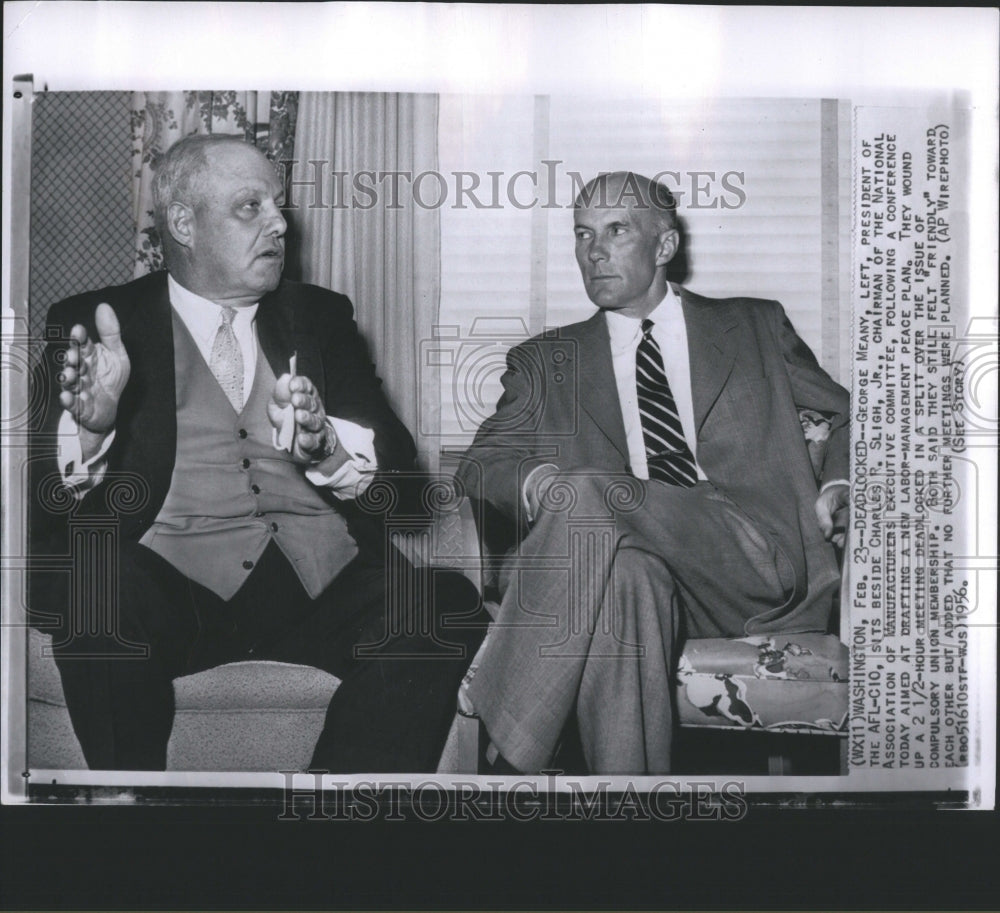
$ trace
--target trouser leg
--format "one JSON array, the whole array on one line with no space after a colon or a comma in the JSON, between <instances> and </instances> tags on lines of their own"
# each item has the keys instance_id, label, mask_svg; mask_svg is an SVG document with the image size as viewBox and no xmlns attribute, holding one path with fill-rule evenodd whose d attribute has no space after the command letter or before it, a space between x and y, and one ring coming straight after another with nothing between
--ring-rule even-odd
<instances>
[{"instance_id":1,"label":"trouser leg","mask_svg":"<svg viewBox=\"0 0 1000 913\"><path fill-rule=\"evenodd\" d=\"M328 710L327 721L315 751L314 766L338 772L433 771L445 739L460 681L483 636L486 621L475 587L458 573L424 569L387 575L386 567L358 560L346 569L317 600L310 600L286 558L273 543L264 553L244 586L229 603L190 580L149 549L135 543L121 543L118 555L117 620L114 632L76 636L58 648L56 656L71 717L89 767L96 769L164 770L174 713L173 678L239 659L269 659L314 665L343 680ZM96 615L97 606L84 607L84 611Z\"/></svg>"},{"instance_id":2,"label":"trouser leg","mask_svg":"<svg viewBox=\"0 0 1000 913\"><path fill-rule=\"evenodd\" d=\"M671 690L663 685L673 679L675 634L679 620L677 592L671 575L661 557L633 548L619 548L615 554L609 582L584 666L577 701L577 715L581 741L588 769L604 773L669 772L673 721Z\"/></svg>"},{"instance_id":3,"label":"trouser leg","mask_svg":"<svg viewBox=\"0 0 1000 913\"><path fill-rule=\"evenodd\" d=\"M508 562L503 603L477 674L470 686L470 696L504 758L523 771L538 770L548 762L565 722L575 707L585 667L599 663L610 666L624 662L621 655L603 657L591 650L595 631L618 611L628 617L634 608L603 610L613 564L620 549L636 549L661 557L673 582L674 598L657 601L659 614L682 609L685 631L701 636L740 634L747 619L781 604L791 592L796 569L736 507L708 482L687 489L596 472L561 475L557 481L567 495L563 500L555 484L549 491L557 507L542 510L516 556ZM647 612L633 622L638 637L656 637ZM647 675L647 686L655 675L664 694L671 688L666 665ZM672 641L679 635L673 622L660 618L660 638L666 631Z\"/></svg>"},{"instance_id":4,"label":"trouser leg","mask_svg":"<svg viewBox=\"0 0 1000 913\"><path fill-rule=\"evenodd\" d=\"M92 621L74 626L84 632L63 641L55 652L68 708L90 769L164 770L174 714L173 678L237 659L269 659L314 665L343 679L328 710L327 724L316 748L315 765L334 771L434 771L443 744L461 679L483 635L485 621L474 586L460 574L409 568L388 585L386 567L358 560L346 569L317 600L309 599L287 559L273 543L264 553L244 586L229 603L192 581L144 545L119 543L117 583L102 595L118 603L113 632ZM107 611L104 604L79 606L84 616L97 616Z\"/></svg>"},{"instance_id":5,"label":"trouser leg","mask_svg":"<svg viewBox=\"0 0 1000 913\"><path fill-rule=\"evenodd\" d=\"M314 753L313 766L333 772L379 772L430 773L435 772L454 712L459 685L485 632L486 615L470 616L480 603L476 588L458 573L436 572L431 580L419 584L429 602L420 604L415 613L407 606L404 617L420 616L424 621L395 629L384 617L373 619L359 637L341 684L330 705L324 729ZM466 616L465 627L444 626L444 618ZM421 568L415 575L424 581L432 573Z\"/></svg>"},{"instance_id":6,"label":"trouser leg","mask_svg":"<svg viewBox=\"0 0 1000 913\"><path fill-rule=\"evenodd\" d=\"M316 611L267 654L273 658L317 665L342 679L327 711L324 727L315 747L310 768L339 773L364 772L434 772L454 710L458 686L483 636L486 620L475 587L462 575L452 572L401 565L387 574L386 567L357 561L342 573L318 602Z\"/></svg>"},{"instance_id":7,"label":"trouser leg","mask_svg":"<svg viewBox=\"0 0 1000 913\"><path fill-rule=\"evenodd\" d=\"M83 621L69 637L56 636L55 654L71 719L90 769L164 770L174 711L173 678L185 669L201 631L191 583L164 560L138 543L119 543L116 579L110 576L104 593L90 588L84 604L75 607ZM111 626L104 623L109 601L117 603Z\"/></svg>"}]
</instances>

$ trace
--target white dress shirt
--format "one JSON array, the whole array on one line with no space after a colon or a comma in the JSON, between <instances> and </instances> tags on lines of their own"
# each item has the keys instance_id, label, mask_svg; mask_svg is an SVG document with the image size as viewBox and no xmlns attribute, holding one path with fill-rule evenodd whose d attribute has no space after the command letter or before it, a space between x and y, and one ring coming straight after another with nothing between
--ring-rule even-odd
<instances>
[{"instance_id":1,"label":"white dress shirt","mask_svg":"<svg viewBox=\"0 0 1000 913\"><path fill-rule=\"evenodd\" d=\"M330 488L333 494L342 500L358 497L371 483L377 464L374 448L374 431L351 422L327 416L327 421L339 444L347 453L347 461L329 460L330 465L337 464L331 471L326 471L326 461L307 468L305 475L313 484ZM106 470L106 455L115 437L114 429L107 435L94 457L84 463L77 422L69 411L63 410L58 429L59 444L58 461L64 483L73 489L78 498L101 482ZM206 363L210 365L212 348L222 320L223 307L188 290L168 274L167 281L170 304L189 332ZM244 371L243 386L244 404L252 387L256 370L257 336L255 320L258 304L234 309L233 329L241 350Z\"/></svg>"}]
</instances>

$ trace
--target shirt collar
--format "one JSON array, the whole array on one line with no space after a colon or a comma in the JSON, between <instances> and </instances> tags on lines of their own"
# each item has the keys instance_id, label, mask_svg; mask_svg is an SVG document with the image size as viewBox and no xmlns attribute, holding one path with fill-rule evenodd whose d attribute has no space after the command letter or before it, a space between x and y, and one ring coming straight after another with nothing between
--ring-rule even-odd
<instances>
[{"instance_id":1,"label":"shirt collar","mask_svg":"<svg viewBox=\"0 0 1000 913\"><path fill-rule=\"evenodd\" d=\"M181 318L193 337L205 341L213 340L220 324L222 306L183 287L172 275L168 273L168 292L171 305ZM253 324L259 303L235 309L234 331L239 333L241 324L247 327Z\"/></svg>"},{"instance_id":2,"label":"shirt collar","mask_svg":"<svg viewBox=\"0 0 1000 913\"><path fill-rule=\"evenodd\" d=\"M623 349L634 344L641 334L641 320L606 309L605 317L613 350ZM681 301L668 282L665 296L649 315L648 319L652 320L658 327L682 317Z\"/></svg>"}]
</instances>

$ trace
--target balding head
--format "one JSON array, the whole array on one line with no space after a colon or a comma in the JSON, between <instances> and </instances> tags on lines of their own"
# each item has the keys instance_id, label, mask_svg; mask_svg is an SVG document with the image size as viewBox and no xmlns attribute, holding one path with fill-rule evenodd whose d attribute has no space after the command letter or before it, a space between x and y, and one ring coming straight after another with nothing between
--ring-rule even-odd
<instances>
[{"instance_id":1,"label":"balding head","mask_svg":"<svg viewBox=\"0 0 1000 913\"><path fill-rule=\"evenodd\" d=\"M645 176L629 171L619 171L599 175L590 181L581 189L574 202L574 209L596 206L619 207L629 203L634 211L648 210L661 227L671 229L677 228L676 210L677 206L674 196L666 186Z\"/></svg>"},{"instance_id":2,"label":"balding head","mask_svg":"<svg viewBox=\"0 0 1000 913\"><path fill-rule=\"evenodd\" d=\"M154 222L164 244L168 244L170 239L167 229L167 210L172 202L180 202L193 207L202 199L205 190L204 177L209 168L209 155L212 149L229 146L234 143L245 144L241 137L229 134L195 134L183 138L174 143L156 162L152 184L154 212Z\"/></svg>"},{"instance_id":3,"label":"balding head","mask_svg":"<svg viewBox=\"0 0 1000 913\"><path fill-rule=\"evenodd\" d=\"M168 268L176 280L187 289L214 302L236 307L253 304L279 284L283 263L286 223L282 214L283 188L270 162L259 150L237 138L218 136L194 136L180 141L162 158L157 172L156 201Z\"/></svg>"}]
</instances>

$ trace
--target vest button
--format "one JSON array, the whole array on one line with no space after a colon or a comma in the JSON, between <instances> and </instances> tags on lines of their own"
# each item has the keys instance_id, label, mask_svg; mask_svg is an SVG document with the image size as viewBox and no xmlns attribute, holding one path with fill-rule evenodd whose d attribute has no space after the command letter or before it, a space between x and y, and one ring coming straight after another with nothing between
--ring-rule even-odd
<instances>
[{"instance_id":1,"label":"vest button","mask_svg":"<svg viewBox=\"0 0 1000 913\"><path fill-rule=\"evenodd\" d=\"M247 429L241 428L238 431L238 436L242 439L246 439L248 435Z\"/></svg>"},{"instance_id":2,"label":"vest button","mask_svg":"<svg viewBox=\"0 0 1000 913\"><path fill-rule=\"evenodd\" d=\"M261 490L258 484L252 484L251 489L252 493L256 495L260 493Z\"/></svg>"},{"instance_id":3,"label":"vest button","mask_svg":"<svg viewBox=\"0 0 1000 913\"><path fill-rule=\"evenodd\" d=\"M250 460L246 458L244 458L241 462L241 464L244 469L248 469L250 466Z\"/></svg>"},{"instance_id":4,"label":"vest button","mask_svg":"<svg viewBox=\"0 0 1000 913\"><path fill-rule=\"evenodd\" d=\"M278 524L274 522L273 521L270 525L270 527L271 531L276 532L278 531Z\"/></svg>"},{"instance_id":5,"label":"vest button","mask_svg":"<svg viewBox=\"0 0 1000 913\"><path fill-rule=\"evenodd\" d=\"M243 568L247 570L251 570L254 565L253 561L249 560L244 560L242 564Z\"/></svg>"}]
</instances>

